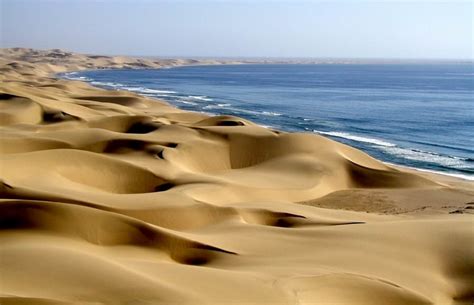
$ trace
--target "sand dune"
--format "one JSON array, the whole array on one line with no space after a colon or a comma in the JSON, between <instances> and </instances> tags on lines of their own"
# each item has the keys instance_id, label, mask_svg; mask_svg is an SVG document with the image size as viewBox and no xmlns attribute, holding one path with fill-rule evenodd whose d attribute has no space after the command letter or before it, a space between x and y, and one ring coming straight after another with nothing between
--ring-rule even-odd
<instances>
[{"instance_id":1,"label":"sand dune","mask_svg":"<svg viewBox=\"0 0 474 305\"><path fill-rule=\"evenodd\" d=\"M288 133L264 128L241 118L229 116L209 117L200 113L183 112L163 102L128 92L101 90L80 82L52 78L51 73L80 69L157 67L191 63L184 61L165 61L80 55L59 50L3 49L1 53L0 116L1 197L0 202L0 295L2 304L471 304L474 300L474 233L473 226L474 192L473 183L444 177L419 173L389 166L356 149L317 135Z\"/></svg>"}]
</instances>

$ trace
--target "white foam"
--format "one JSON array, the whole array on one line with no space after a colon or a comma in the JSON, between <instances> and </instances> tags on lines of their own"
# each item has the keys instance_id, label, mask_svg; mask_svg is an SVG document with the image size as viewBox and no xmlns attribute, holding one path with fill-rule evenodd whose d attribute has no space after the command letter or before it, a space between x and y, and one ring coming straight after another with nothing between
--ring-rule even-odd
<instances>
[{"instance_id":1,"label":"white foam","mask_svg":"<svg viewBox=\"0 0 474 305\"><path fill-rule=\"evenodd\" d=\"M148 93L146 94L158 97L176 97L176 96L168 94L152 94Z\"/></svg>"},{"instance_id":2,"label":"white foam","mask_svg":"<svg viewBox=\"0 0 474 305\"><path fill-rule=\"evenodd\" d=\"M262 115L269 116L278 116L282 115L282 114L274 112L263 111L263 112L248 110L232 107L222 106L225 107L226 107L226 109L236 112L244 113L258 116Z\"/></svg>"},{"instance_id":3,"label":"white foam","mask_svg":"<svg viewBox=\"0 0 474 305\"><path fill-rule=\"evenodd\" d=\"M196 103L191 101L181 100L176 100L177 102L190 105L199 105ZM206 108L205 106L204 108Z\"/></svg>"},{"instance_id":4,"label":"white foam","mask_svg":"<svg viewBox=\"0 0 474 305\"><path fill-rule=\"evenodd\" d=\"M123 85L118 83L110 82L104 82L96 81L92 81L91 84L93 85L106 86L110 87L117 88L123 87Z\"/></svg>"},{"instance_id":5,"label":"white foam","mask_svg":"<svg viewBox=\"0 0 474 305\"><path fill-rule=\"evenodd\" d=\"M146 88L140 87L134 87L124 86L123 89L129 91L136 92L141 91Z\"/></svg>"},{"instance_id":6,"label":"white foam","mask_svg":"<svg viewBox=\"0 0 474 305\"><path fill-rule=\"evenodd\" d=\"M195 99L195 100L208 101L212 101L214 100L206 96L188 96L188 98Z\"/></svg>"},{"instance_id":7,"label":"white foam","mask_svg":"<svg viewBox=\"0 0 474 305\"><path fill-rule=\"evenodd\" d=\"M428 172L438 174L460 178L465 180L474 181L474 175L457 174L457 173L444 172L438 171L430 170L415 168L413 169L424 172Z\"/></svg>"},{"instance_id":8,"label":"white foam","mask_svg":"<svg viewBox=\"0 0 474 305\"><path fill-rule=\"evenodd\" d=\"M232 110L238 112L250 114L254 115L258 115L256 116L263 114L260 112L254 111L241 109L230 107L227 109Z\"/></svg>"},{"instance_id":9,"label":"white foam","mask_svg":"<svg viewBox=\"0 0 474 305\"><path fill-rule=\"evenodd\" d=\"M220 104L212 105L208 105L203 107L203 109L219 109L224 108L232 105L228 103L218 103Z\"/></svg>"},{"instance_id":10,"label":"white foam","mask_svg":"<svg viewBox=\"0 0 474 305\"><path fill-rule=\"evenodd\" d=\"M92 80L88 78L83 76L65 76L65 78L71 80L86 81L90 81Z\"/></svg>"},{"instance_id":11,"label":"white foam","mask_svg":"<svg viewBox=\"0 0 474 305\"><path fill-rule=\"evenodd\" d=\"M205 106L202 108L208 110L213 109L217 109L221 108L221 107L214 105L206 105L208 106Z\"/></svg>"},{"instance_id":12,"label":"white foam","mask_svg":"<svg viewBox=\"0 0 474 305\"><path fill-rule=\"evenodd\" d=\"M454 177L463 179L465 180L474 181L474 175L458 174L459 173L445 172L432 170L424 169L413 167L402 165L387 162L383 162L389 165L393 165L399 167L401 167L411 169L423 172L427 172L437 174Z\"/></svg>"},{"instance_id":13,"label":"white foam","mask_svg":"<svg viewBox=\"0 0 474 305\"><path fill-rule=\"evenodd\" d=\"M391 147L395 147L396 145L392 143L381 140L380 139L370 138L354 135L348 133L342 132L327 132L315 130L312 131L319 134L321 134L336 137L343 138L359 142L374 144L380 146Z\"/></svg>"},{"instance_id":14,"label":"white foam","mask_svg":"<svg viewBox=\"0 0 474 305\"><path fill-rule=\"evenodd\" d=\"M464 159L452 156L445 156L434 153L417 150L409 149L398 147L382 147L381 149L386 152L390 154L410 160L428 162L438 164L445 167L457 168L461 169L470 167L466 164L466 160Z\"/></svg>"},{"instance_id":15,"label":"white foam","mask_svg":"<svg viewBox=\"0 0 474 305\"><path fill-rule=\"evenodd\" d=\"M272 116L279 116L283 115L281 113L273 112L263 111L262 113L263 115Z\"/></svg>"},{"instance_id":16,"label":"white foam","mask_svg":"<svg viewBox=\"0 0 474 305\"><path fill-rule=\"evenodd\" d=\"M133 87L123 86L123 89L134 92L142 93L159 94L172 94L176 93L175 91L163 90L153 89L142 87Z\"/></svg>"},{"instance_id":17,"label":"white foam","mask_svg":"<svg viewBox=\"0 0 474 305\"><path fill-rule=\"evenodd\" d=\"M466 159L453 156L441 155L436 153L400 147L392 143L377 139L358 136L342 132L327 132L314 130L314 132L335 137L338 137L365 143L373 144L379 149L387 153L397 157L409 160L433 163L448 168L466 169L472 167L466 163Z\"/></svg>"},{"instance_id":18,"label":"white foam","mask_svg":"<svg viewBox=\"0 0 474 305\"><path fill-rule=\"evenodd\" d=\"M167 90L163 90L151 89L145 88L147 89L142 90L142 92L156 94L175 94L178 92Z\"/></svg>"}]
</instances>

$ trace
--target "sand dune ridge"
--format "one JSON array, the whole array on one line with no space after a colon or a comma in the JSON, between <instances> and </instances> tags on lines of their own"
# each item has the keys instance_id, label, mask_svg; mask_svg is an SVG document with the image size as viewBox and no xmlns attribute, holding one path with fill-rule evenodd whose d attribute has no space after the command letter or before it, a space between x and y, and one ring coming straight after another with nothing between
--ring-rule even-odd
<instances>
[{"instance_id":1,"label":"sand dune ridge","mask_svg":"<svg viewBox=\"0 0 474 305\"><path fill-rule=\"evenodd\" d=\"M0 220L0 297L3 304L470 304L474 301L473 230L474 189L472 183L444 177L419 173L387 165L356 149L318 135L290 133L264 128L244 119L231 116L210 116L175 109L166 103L129 92L102 90L81 82L54 78L51 73L77 70L107 68L153 68L201 62L181 60L152 60L77 54L60 50L15 49L1 49L0 120L0 171L1 175Z\"/></svg>"}]
</instances>

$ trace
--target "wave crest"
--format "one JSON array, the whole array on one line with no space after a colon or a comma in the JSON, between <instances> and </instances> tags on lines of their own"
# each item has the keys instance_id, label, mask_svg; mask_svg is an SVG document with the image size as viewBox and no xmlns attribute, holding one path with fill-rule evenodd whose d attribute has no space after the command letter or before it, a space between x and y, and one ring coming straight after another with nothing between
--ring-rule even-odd
<instances>
[{"instance_id":1,"label":"wave crest","mask_svg":"<svg viewBox=\"0 0 474 305\"><path fill-rule=\"evenodd\" d=\"M342 132L328 132L316 130L313 130L313 132L320 134L336 137L341 138L343 138L359 142L374 144L380 146L390 147L394 147L397 145L395 144L378 139L374 138L370 138L354 135L348 133Z\"/></svg>"}]
</instances>

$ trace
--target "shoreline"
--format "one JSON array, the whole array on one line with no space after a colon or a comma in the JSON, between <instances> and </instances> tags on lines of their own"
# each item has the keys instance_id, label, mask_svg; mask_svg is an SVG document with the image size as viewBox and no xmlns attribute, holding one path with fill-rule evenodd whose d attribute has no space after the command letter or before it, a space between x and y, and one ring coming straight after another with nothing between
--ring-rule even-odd
<instances>
[{"instance_id":1,"label":"shoreline","mask_svg":"<svg viewBox=\"0 0 474 305\"><path fill-rule=\"evenodd\" d=\"M226 59L219 59L215 60L210 58L203 58L203 63L199 63L168 65L153 67L148 67L144 68L140 67L136 68L102 68L84 69L70 68L67 70L59 72L49 72L48 76L53 78L71 81L71 80L64 77L61 77L60 74L107 70L111 71L118 70L150 70L167 69L183 67L198 66L232 65L253 64L273 64L270 62L237 62L233 59L229 59L232 63L226 63ZM425 174L450 178L459 179L460 181L474 184L474 177L462 175L464 174L450 173L414 167L397 164L385 161L381 161L383 163L396 168L412 170ZM151 57L137 57L137 59L142 59L151 60L155 59L167 61L176 61L180 62L188 60L189 61L198 61L202 59L185 59L181 58L173 59L168 58L162 59ZM88 81L80 80L72 80L73 81L79 81L103 90L122 90L120 89L110 89L104 88L90 84ZM151 97L162 103L165 103L172 107L179 109L177 107L162 99ZM472 63L461 61L457 64L472 64ZM139 95L141 94L124 89L125 91ZM102 57L113 58L113 56L104 56ZM214 115L212 114L204 113L207 115ZM281 130L285 133L289 131ZM265 128L268 126L261 125ZM332 140L337 141L337 138Z\"/></svg>"},{"instance_id":2,"label":"shoreline","mask_svg":"<svg viewBox=\"0 0 474 305\"><path fill-rule=\"evenodd\" d=\"M354 148L315 134L289 133L268 129L236 116L210 116L178 109L167 103L131 92L100 89L87 83L50 77L52 72L92 65L128 66L141 63L131 59L108 58L101 61L78 54L64 55L60 64L55 60L62 52L13 51L0 58L0 213L1 272L0 302L11 304L158 304L223 304L231 300L237 304L259 305L264 304L286 305L322 303L378 305L381 299L393 304L413 304L458 305L471 302L474 294L471 263L474 256L470 245L474 239L474 191L472 184L459 179L391 167Z\"/></svg>"},{"instance_id":3,"label":"shoreline","mask_svg":"<svg viewBox=\"0 0 474 305\"><path fill-rule=\"evenodd\" d=\"M395 164L388 162L383 162L386 164L394 167L403 169L407 170L411 170L415 171L429 175L441 176L445 176L447 178L456 179L465 182L469 183L473 183L473 187L474 185L474 177L469 176L465 176L461 174L451 173L446 173L438 171L419 168Z\"/></svg>"},{"instance_id":4,"label":"shoreline","mask_svg":"<svg viewBox=\"0 0 474 305\"><path fill-rule=\"evenodd\" d=\"M415 167L406 165L402 165L386 161L381 161L383 163L396 168L404 169L413 170L433 175L437 175L446 176L452 178L460 179L461 181L472 182L474 187L474 176L453 172L444 172L440 170L434 170ZM173 69L174 68L196 66L204 66L227 65L231 65L252 64L254 63L233 63L229 64L223 63L216 64L194 64L173 66L158 68L147 68L143 70ZM77 81L81 81L89 84L97 88L108 90L114 90L118 91L122 90L140 95L140 93L131 90L118 88L118 89L112 88L107 88L111 86L103 85L104 86L91 84L95 80L74 80ZM70 71L61 73L62 74L79 72L97 71L106 70L110 71L119 70L137 70L135 69L97 69L94 70ZM165 102L169 104L173 107L180 109L177 105L171 104L167 101L157 97L149 96L145 96L161 102ZM73 80L75 79L68 79L67 76L63 77L59 74L53 76L60 79ZM202 112L198 112L212 116L217 115L223 115L221 114L217 114ZM278 131L287 132L291 132L293 131L283 130L283 129ZM330 138L333 140L342 143L336 139ZM266 128L268 127L264 125L259 125ZM311 132L301 132L311 134Z\"/></svg>"},{"instance_id":5,"label":"shoreline","mask_svg":"<svg viewBox=\"0 0 474 305\"><path fill-rule=\"evenodd\" d=\"M109 64L104 66L104 63L96 67L84 69L84 66L70 65L63 64L57 68L52 69L48 68L45 76L49 79L70 82L79 82L85 85L112 93L113 92L125 92L146 99L151 99L162 105L164 104L183 113L194 113L211 119L216 115L207 113L189 111L180 109L165 100L153 97L144 96L136 92L123 89L110 89L92 85L91 82L80 80L72 80L61 76L61 74L72 73L76 73L101 70L139 70L148 69L153 70L167 68L176 68L186 66L196 66L203 65L210 66L228 64L235 65L245 64L247 63L236 62L227 63L222 61L211 60L207 59L197 64L195 60L188 60L194 63L189 63L185 60L179 59L165 59L166 63L162 63L157 61L147 62L149 66L143 67L143 62L139 59L129 58L131 59L121 57L119 63L125 62L119 66L114 66ZM465 177L460 177L453 174L413 167L400 165L388 162L376 160L402 172L416 173L429 179L445 181L456 184L458 183L464 187L468 185L474 186L474 181ZM86 55L94 59L99 58L101 59L106 58L114 63L116 58L108 56L102 56ZM51 51L55 54L74 54L60 50L45 50L46 53ZM337 141L338 139L330 139L342 145L347 145ZM272 130L266 126L258 125L265 129ZM138 62L138 67L132 66ZM313 133L302 133L312 135ZM281 130L287 134L287 131ZM35 52L43 52L41 51L32 51ZM43 69L40 65L39 69ZM27 52L31 51L28 48Z\"/></svg>"}]
</instances>

